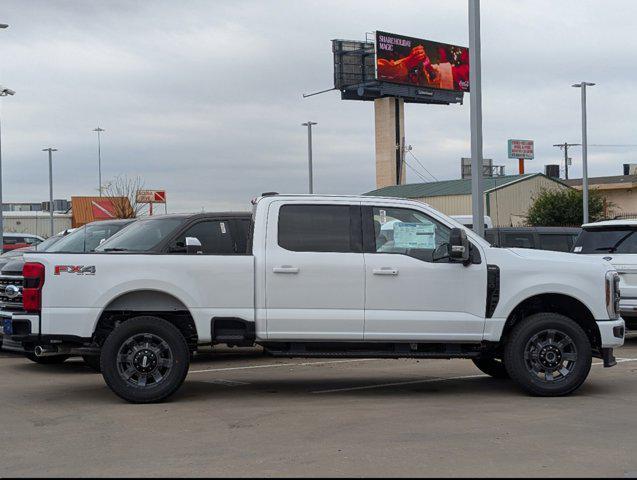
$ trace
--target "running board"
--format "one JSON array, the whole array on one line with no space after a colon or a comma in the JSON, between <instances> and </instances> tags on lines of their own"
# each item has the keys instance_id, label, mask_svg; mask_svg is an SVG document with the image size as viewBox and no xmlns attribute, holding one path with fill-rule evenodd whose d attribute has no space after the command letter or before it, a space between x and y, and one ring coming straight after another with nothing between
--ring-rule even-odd
<instances>
[{"instance_id":1,"label":"running board","mask_svg":"<svg viewBox=\"0 0 637 480\"><path fill-rule=\"evenodd\" d=\"M263 345L265 352L275 357L308 357L357 358L424 358L439 359L462 358L478 358L482 352L481 345L473 344L468 346L457 344L440 345L399 343L400 344L347 344L331 343L327 344L315 343L269 343Z\"/></svg>"}]
</instances>

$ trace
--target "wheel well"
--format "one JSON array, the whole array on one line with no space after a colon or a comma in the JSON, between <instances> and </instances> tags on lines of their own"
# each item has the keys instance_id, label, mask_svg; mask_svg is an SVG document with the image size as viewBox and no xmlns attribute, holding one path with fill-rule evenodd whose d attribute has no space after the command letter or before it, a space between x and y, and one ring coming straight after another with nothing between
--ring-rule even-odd
<instances>
[{"instance_id":1,"label":"wheel well","mask_svg":"<svg viewBox=\"0 0 637 480\"><path fill-rule=\"evenodd\" d=\"M565 316L571 319L581 326L587 335L591 343L592 349L597 349L601 348L601 341L599 329L591 312L583 303L576 299L567 295L561 294L541 294L529 298L520 303L510 314L505 324L501 338L503 344L513 328L518 322L531 315L537 313L557 313Z\"/></svg>"},{"instance_id":2,"label":"wheel well","mask_svg":"<svg viewBox=\"0 0 637 480\"><path fill-rule=\"evenodd\" d=\"M112 330L120 323L141 315L157 316L175 325L184 336L191 350L197 350L198 337L194 320L187 307L177 298L164 292L151 290L140 290L138 291L128 292L114 299L106 306L97 323L93 336L93 341L101 346Z\"/></svg>"}]
</instances>

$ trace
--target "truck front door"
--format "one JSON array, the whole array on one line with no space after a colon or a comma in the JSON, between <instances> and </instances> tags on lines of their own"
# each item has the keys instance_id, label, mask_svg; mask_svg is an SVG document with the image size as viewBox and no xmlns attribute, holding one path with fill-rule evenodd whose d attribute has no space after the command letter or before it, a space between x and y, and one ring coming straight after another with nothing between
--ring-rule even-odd
<instances>
[{"instance_id":1,"label":"truck front door","mask_svg":"<svg viewBox=\"0 0 637 480\"><path fill-rule=\"evenodd\" d=\"M269 206L266 238L265 285L267 338L273 340L300 340L315 339L362 340L364 317L364 265L363 261L360 205L356 203L314 203L310 204L274 202Z\"/></svg>"},{"instance_id":2,"label":"truck front door","mask_svg":"<svg viewBox=\"0 0 637 480\"><path fill-rule=\"evenodd\" d=\"M401 207L363 206L364 244L366 272L365 340L478 341L482 339L485 320L486 290L486 266L484 260L479 264L464 266L440 257L445 248L439 248L449 241L450 228L422 211Z\"/></svg>"}]
</instances>

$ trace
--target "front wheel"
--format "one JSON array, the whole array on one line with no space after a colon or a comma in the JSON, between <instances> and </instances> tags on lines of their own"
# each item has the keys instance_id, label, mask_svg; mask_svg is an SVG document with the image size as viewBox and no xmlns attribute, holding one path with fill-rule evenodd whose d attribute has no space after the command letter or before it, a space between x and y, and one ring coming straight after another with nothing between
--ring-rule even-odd
<instances>
[{"instance_id":1,"label":"front wheel","mask_svg":"<svg viewBox=\"0 0 637 480\"><path fill-rule=\"evenodd\" d=\"M539 313L527 317L514 327L505 347L504 363L511 378L522 388L533 395L544 396L560 396L569 394L579 388L586 379L590 370L592 362L591 346L587 335L579 325L569 318L555 313Z\"/></svg>"},{"instance_id":2,"label":"front wheel","mask_svg":"<svg viewBox=\"0 0 637 480\"><path fill-rule=\"evenodd\" d=\"M188 372L190 353L184 336L174 325L158 317L142 316L127 320L116 327L107 338L102 348L100 357L103 376L107 384L116 395L132 403L149 403L163 401L173 394L182 384Z\"/></svg>"}]
</instances>

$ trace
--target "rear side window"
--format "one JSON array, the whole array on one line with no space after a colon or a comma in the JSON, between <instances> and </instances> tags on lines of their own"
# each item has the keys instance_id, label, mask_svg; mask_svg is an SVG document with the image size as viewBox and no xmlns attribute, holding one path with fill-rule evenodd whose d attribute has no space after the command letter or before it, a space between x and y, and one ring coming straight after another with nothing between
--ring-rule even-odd
<instances>
[{"instance_id":1,"label":"rear side window","mask_svg":"<svg viewBox=\"0 0 637 480\"><path fill-rule=\"evenodd\" d=\"M284 205L279 209L278 232L278 243L280 247L288 250L300 252L351 252L356 251L351 244L351 218L349 205Z\"/></svg>"},{"instance_id":2,"label":"rear side window","mask_svg":"<svg viewBox=\"0 0 637 480\"><path fill-rule=\"evenodd\" d=\"M567 252L571 250L572 244L572 235L560 234L539 234L540 244L540 249L547 250Z\"/></svg>"},{"instance_id":3,"label":"rear side window","mask_svg":"<svg viewBox=\"0 0 637 480\"><path fill-rule=\"evenodd\" d=\"M501 242L500 246L507 248L536 248L535 245L533 233L524 233L503 232L501 235Z\"/></svg>"},{"instance_id":4,"label":"rear side window","mask_svg":"<svg viewBox=\"0 0 637 480\"><path fill-rule=\"evenodd\" d=\"M213 220L211 221L203 221L196 224L187 229L177 240L171 249L171 253L185 253L186 250L185 237L195 237L201 242L203 254L236 254L238 249L232 237L230 222L226 220Z\"/></svg>"}]
</instances>

